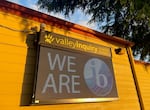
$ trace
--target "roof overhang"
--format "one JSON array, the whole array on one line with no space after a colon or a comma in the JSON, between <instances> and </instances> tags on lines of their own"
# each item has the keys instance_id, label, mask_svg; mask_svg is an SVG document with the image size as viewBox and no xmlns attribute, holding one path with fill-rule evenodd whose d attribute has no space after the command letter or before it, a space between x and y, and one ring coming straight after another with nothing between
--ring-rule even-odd
<instances>
[{"instance_id":1,"label":"roof overhang","mask_svg":"<svg viewBox=\"0 0 150 110\"><path fill-rule=\"evenodd\" d=\"M95 36L100 39L103 39L109 41L118 43L126 46L130 46L130 47L134 45L134 43L123 39L118 37L106 35L107 34L101 33L99 32L83 26L76 24L60 19L57 18L40 12L30 9L14 3L9 2L4 0L0 2L0 10L5 12L8 13L14 14L25 18L31 19L37 21L41 23L43 23L51 25L58 27L74 32L89 36L90 37L95 37Z\"/></svg>"}]
</instances>

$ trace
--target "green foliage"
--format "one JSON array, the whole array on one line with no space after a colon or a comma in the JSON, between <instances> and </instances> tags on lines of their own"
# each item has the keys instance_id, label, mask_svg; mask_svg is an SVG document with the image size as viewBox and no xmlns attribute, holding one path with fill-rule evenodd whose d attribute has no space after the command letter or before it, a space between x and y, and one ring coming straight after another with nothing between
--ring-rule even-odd
<instances>
[{"instance_id":1,"label":"green foliage","mask_svg":"<svg viewBox=\"0 0 150 110\"><path fill-rule=\"evenodd\" d=\"M68 17L72 14L73 14L76 9L81 9L84 13L89 15L91 16L90 23L94 22L98 24L99 24L100 27L102 31L110 35L114 35L131 41L135 43L135 46L133 46L133 54L136 56L140 54L140 59L142 60L149 59L150 62L150 19L149 21L150 15L150 0L38 0L38 5L39 5L41 9L46 9L48 12L61 13ZM102 22L105 22L106 25L102 26L101 25Z\"/></svg>"}]
</instances>

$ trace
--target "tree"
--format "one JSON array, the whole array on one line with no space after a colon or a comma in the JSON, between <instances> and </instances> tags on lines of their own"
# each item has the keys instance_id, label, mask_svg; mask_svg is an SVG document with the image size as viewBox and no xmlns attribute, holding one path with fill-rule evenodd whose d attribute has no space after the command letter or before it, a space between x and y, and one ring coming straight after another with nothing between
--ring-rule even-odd
<instances>
[{"instance_id":1,"label":"tree","mask_svg":"<svg viewBox=\"0 0 150 110\"><path fill-rule=\"evenodd\" d=\"M76 9L80 9L86 14L92 15L91 16L91 18L89 22L90 23L94 22L98 24L100 29L105 33L111 35L121 37L127 40L134 42L135 44L132 49L133 51L133 55L135 56L140 55L140 59L142 60L149 59L150 62L150 19L149 21L150 15L150 0L38 0L38 5L39 5L41 9L45 9L49 12L60 13L62 13L67 17L74 13ZM102 26L100 24L104 21L106 25Z\"/></svg>"}]
</instances>

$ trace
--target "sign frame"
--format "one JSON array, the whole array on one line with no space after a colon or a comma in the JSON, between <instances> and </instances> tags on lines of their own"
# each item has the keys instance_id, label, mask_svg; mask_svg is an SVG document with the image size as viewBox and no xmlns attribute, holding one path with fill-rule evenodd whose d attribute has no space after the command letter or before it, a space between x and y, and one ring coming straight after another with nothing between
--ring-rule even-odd
<instances>
[{"instance_id":1,"label":"sign frame","mask_svg":"<svg viewBox=\"0 0 150 110\"><path fill-rule=\"evenodd\" d=\"M57 99L51 99L53 100L50 99L46 101L41 101L40 99L36 98L37 80L38 75L36 77L34 92L33 104L55 104L70 103L83 103L92 102L96 102L111 101L118 100L118 95L116 85L114 73L113 74L114 81L115 87L115 91L117 95L114 97L97 97L91 98L93 97L89 98L91 97L85 98L67 98L59 99L55 98ZM102 46L100 47L104 48L110 49L110 54L107 56L106 54L106 56L102 54L102 55L99 54L101 53L93 53L88 51L84 51L84 53L82 50L78 49L66 48L61 45L57 45L50 43L49 43L45 40L42 39L47 37L45 37L45 34L47 34L47 32L42 32L40 36L39 46L39 50L38 54L39 54L40 52L40 48L43 47L59 50L70 52L80 53L83 52L83 54L87 54L85 53L92 55L104 56L109 58L111 61L112 64L111 55L111 49L108 47L103 46L95 44L93 45L97 45L94 47L98 46ZM57 34L48 32L49 35L50 34L56 35L60 36ZM40 56L38 55L38 62L39 63ZM67 37L65 36L59 35L62 37ZM112 71L113 69L113 64L112 66ZM36 73L37 74L38 74L38 70ZM82 42L81 40L78 41ZM70 38L73 39L75 38ZM74 39L77 40L79 39ZM91 45L93 44L92 42ZM38 68L38 65L37 63L37 65ZM69 38L68 36L67 38ZM87 43L89 43L88 41ZM36 69L39 70L37 69L39 68Z\"/></svg>"}]
</instances>

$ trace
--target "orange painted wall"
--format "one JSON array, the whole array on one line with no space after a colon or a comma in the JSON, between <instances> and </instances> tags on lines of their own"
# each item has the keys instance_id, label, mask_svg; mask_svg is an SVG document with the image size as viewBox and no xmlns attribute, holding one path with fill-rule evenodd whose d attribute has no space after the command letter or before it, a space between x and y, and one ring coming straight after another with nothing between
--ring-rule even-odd
<instances>
[{"instance_id":1,"label":"orange painted wall","mask_svg":"<svg viewBox=\"0 0 150 110\"><path fill-rule=\"evenodd\" d=\"M135 63L136 73L137 79L139 86L140 91L143 104L145 110L150 110L150 105L149 107L150 103L150 64L146 63L142 63L137 61Z\"/></svg>"},{"instance_id":2,"label":"orange painted wall","mask_svg":"<svg viewBox=\"0 0 150 110\"><path fill-rule=\"evenodd\" d=\"M31 99L32 93L35 68L36 51L34 43L34 37L33 32L29 32L31 28L36 26L39 32L40 22L35 21L30 19L23 18L13 14L0 11L0 104L1 110L61 110L117 110L140 110L140 106L134 81L132 73L128 56L126 50L126 48L131 48L117 42L104 40L105 39L97 38L96 36L90 37L86 34L77 33L70 30L66 30L60 27L56 27L51 25L46 24L46 30L54 32L60 34L76 38L81 40L85 40L89 42L95 43L106 46L111 48L114 71L119 98L117 101L107 102L92 103L70 104L50 105L38 106L34 106L30 105L31 103ZM125 52L123 55L117 55L114 50L119 47L125 48Z\"/></svg>"}]
</instances>

